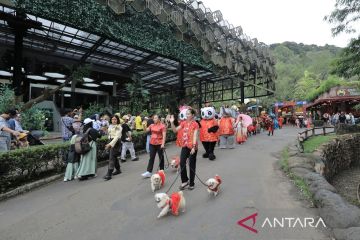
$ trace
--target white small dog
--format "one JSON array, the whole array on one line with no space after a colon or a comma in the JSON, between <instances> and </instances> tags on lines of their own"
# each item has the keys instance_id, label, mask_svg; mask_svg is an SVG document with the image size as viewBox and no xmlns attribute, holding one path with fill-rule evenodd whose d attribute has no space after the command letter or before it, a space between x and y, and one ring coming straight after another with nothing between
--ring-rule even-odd
<instances>
[{"instance_id":1,"label":"white small dog","mask_svg":"<svg viewBox=\"0 0 360 240\"><path fill-rule=\"evenodd\" d=\"M182 191L178 191L180 192L176 192L172 193L170 197L165 193L159 193L155 194L155 200L157 203L158 208L162 209L157 218L160 218L164 216L170 211L173 215L178 216L179 214L179 210L181 210L181 212L185 212L185 208L186 202Z\"/></svg>"},{"instance_id":2,"label":"white small dog","mask_svg":"<svg viewBox=\"0 0 360 240\"><path fill-rule=\"evenodd\" d=\"M177 157L173 157L171 162L170 165L173 170L178 172L180 170L179 165L180 167L180 159L177 155Z\"/></svg>"},{"instance_id":3,"label":"white small dog","mask_svg":"<svg viewBox=\"0 0 360 240\"><path fill-rule=\"evenodd\" d=\"M206 186L207 184L208 188L207 190L209 194L214 194L214 196L217 196L219 193L220 189L220 185L222 182L222 181L219 175L215 175L215 177L213 178L211 178L206 181Z\"/></svg>"},{"instance_id":4,"label":"white small dog","mask_svg":"<svg viewBox=\"0 0 360 240\"><path fill-rule=\"evenodd\" d=\"M165 174L163 170L159 170L157 173L152 175L150 179L151 183L151 187L153 193L154 192L164 186L165 182Z\"/></svg>"}]
</instances>

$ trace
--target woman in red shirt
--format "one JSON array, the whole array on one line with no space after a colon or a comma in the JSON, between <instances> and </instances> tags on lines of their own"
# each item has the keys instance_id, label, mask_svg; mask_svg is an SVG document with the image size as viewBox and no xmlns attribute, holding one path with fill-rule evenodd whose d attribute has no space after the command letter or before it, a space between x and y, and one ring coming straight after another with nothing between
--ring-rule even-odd
<instances>
[{"instance_id":1,"label":"woman in red shirt","mask_svg":"<svg viewBox=\"0 0 360 240\"><path fill-rule=\"evenodd\" d=\"M165 125L161 122L159 117L158 115L154 115L153 117L154 123L149 126L146 130L147 132L151 132L150 143L149 147L150 151L150 159L147 167L147 171L141 175L146 178L147 178L151 177L155 158L157 152L160 160L160 165L159 163L160 170L164 170L164 156L163 151L166 139L166 129Z\"/></svg>"},{"instance_id":2,"label":"woman in red shirt","mask_svg":"<svg viewBox=\"0 0 360 240\"><path fill-rule=\"evenodd\" d=\"M188 189L193 191L194 187L194 183L196 167L196 159L198 148L197 140L198 138L199 125L197 123L194 119L195 113L195 109L189 109L187 112L187 117L186 121L182 122L178 127L175 127L174 122L174 116L171 116L170 120L172 129L175 133L180 130L183 130L181 145L182 149L181 150L180 159L181 177L182 183L179 188L182 190L189 186ZM187 158L189 158L190 178L190 182L187 175L186 162Z\"/></svg>"}]
</instances>

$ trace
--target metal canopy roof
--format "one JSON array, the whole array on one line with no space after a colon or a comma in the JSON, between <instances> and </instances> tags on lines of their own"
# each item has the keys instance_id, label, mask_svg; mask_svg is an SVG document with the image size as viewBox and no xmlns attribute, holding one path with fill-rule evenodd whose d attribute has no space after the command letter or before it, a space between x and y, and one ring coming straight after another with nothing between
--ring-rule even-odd
<instances>
[{"instance_id":1,"label":"metal canopy roof","mask_svg":"<svg viewBox=\"0 0 360 240\"><path fill-rule=\"evenodd\" d=\"M153 93L169 92L169 88L176 89L179 81L178 70L179 62L174 59L168 58L155 53L132 47L126 45L98 35L29 14L27 14L27 18L42 23L41 29L29 29L24 38L24 49L28 54L28 58L33 58L38 57L40 53L45 54L44 58L36 59L46 65L56 62L60 65L72 65L82 60L87 63L91 63L93 72L91 78L95 79L95 83L100 85L100 89L109 91L113 88L110 84L102 85L101 82L106 81L115 81L118 85L117 96L122 97L127 95L123 84L128 81L133 72L139 73L143 81L145 87ZM207 70L185 64L184 67L184 86L187 87L195 85L193 79L209 82L222 81L230 78L234 76L219 76ZM0 45L0 49L11 49L14 45L15 33L5 20L1 20L4 14L10 14L15 16L15 10L4 6L0 6ZM44 74L37 69L28 65L25 70L25 74L40 75ZM55 83L54 79L48 79L45 83ZM69 72L59 72L65 74L69 74ZM88 88L82 84L81 88ZM32 82L38 82L35 80L28 80Z\"/></svg>"}]
</instances>

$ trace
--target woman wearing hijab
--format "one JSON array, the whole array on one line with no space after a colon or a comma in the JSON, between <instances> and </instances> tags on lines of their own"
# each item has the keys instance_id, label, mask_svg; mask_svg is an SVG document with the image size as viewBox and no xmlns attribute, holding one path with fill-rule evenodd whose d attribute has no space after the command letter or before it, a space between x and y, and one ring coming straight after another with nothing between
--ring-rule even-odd
<instances>
[{"instance_id":1,"label":"woman wearing hijab","mask_svg":"<svg viewBox=\"0 0 360 240\"><path fill-rule=\"evenodd\" d=\"M90 151L86 153L81 155L79 167L76 174L79 180L85 180L89 177L91 177L95 176L96 172L97 156L97 151L96 140L102 136L98 133L98 131L93 128L93 120L87 117L84 121L83 134L88 133L88 138L90 147L91 147Z\"/></svg>"}]
</instances>

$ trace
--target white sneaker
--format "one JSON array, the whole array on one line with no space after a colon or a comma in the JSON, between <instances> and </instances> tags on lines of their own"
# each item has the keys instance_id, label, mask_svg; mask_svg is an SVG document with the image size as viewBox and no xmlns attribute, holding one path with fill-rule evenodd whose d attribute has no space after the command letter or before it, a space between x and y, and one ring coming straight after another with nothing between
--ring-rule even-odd
<instances>
[{"instance_id":1,"label":"white sneaker","mask_svg":"<svg viewBox=\"0 0 360 240\"><path fill-rule=\"evenodd\" d=\"M70 180L67 179L65 177L63 181L66 182Z\"/></svg>"},{"instance_id":2,"label":"white sneaker","mask_svg":"<svg viewBox=\"0 0 360 240\"><path fill-rule=\"evenodd\" d=\"M140 175L142 175L142 177L147 178L149 178L153 175L151 173L147 171L148 172L146 172Z\"/></svg>"}]
</instances>

